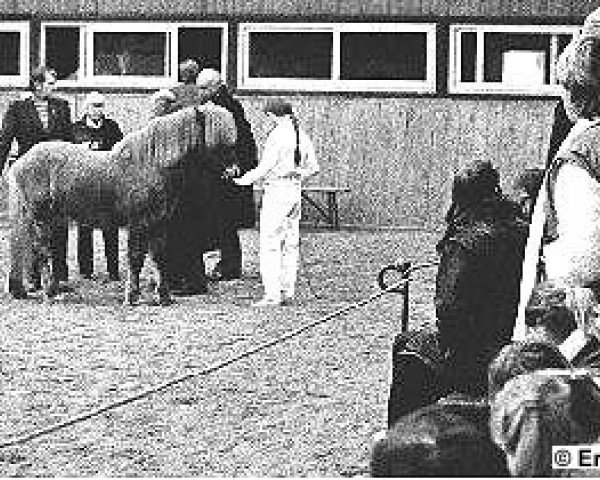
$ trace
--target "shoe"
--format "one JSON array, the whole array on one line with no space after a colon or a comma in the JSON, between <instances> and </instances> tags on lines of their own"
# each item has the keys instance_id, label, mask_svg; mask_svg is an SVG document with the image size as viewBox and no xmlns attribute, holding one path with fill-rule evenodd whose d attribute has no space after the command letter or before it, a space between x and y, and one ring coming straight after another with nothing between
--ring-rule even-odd
<instances>
[{"instance_id":1,"label":"shoe","mask_svg":"<svg viewBox=\"0 0 600 480\"><path fill-rule=\"evenodd\" d=\"M93 276L91 272L80 272L80 276L85 279L90 280L94 277Z\"/></svg>"},{"instance_id":2,"label":"shoe","mask_svg":"<svg viewBox=\"0 0 600 480\"><path fill-rule=\"evenodd\" d=\"M258 307L258 308L262 307L281 306L282 304L282 300L278 299L274 299L266 297L252 304L253 307Z\"/></svg>"},{"instance_id":3,"label":"shoe","mask_svg":"<svg viewBox=\"0 0 600 480\"><path fill-rule=\"evenodd\" d=\"M294 300L294 295L292 294L287 293L284 291L282 291L282 296L281 294L282 299L281 304L287 306L293 304Z\"/></svg>"},{"instance_id":4,"label":"shoe","mask_svg":"<svg viewBox=\"0 0 600 480\"><path fill-rule=\"evenodd\" d=\"M171 292L173 295L180 296L189 296L206 294L208 293L208 289L206 285L196 286L198 285L191 285L187 284L180 287L172 289Z\"/></svg>"},{"instance_id":5,"label":"shoe","mask_svg":"<svg viewBox=\"0 0 600 480\"><path fill-rule=\"evenodd\" d=\"M227 272L223 272L218 264L211 273L206 276L212 281L229 281L239 279L241 278L241 270L232 270Z\"/></svg>"},{"instance_id":6,"label":"shoe","mask_svg":"<svg viewBox=\"0 0 600 480\"><path fill-rule=\"evenodd\" d=\"M120 277L118 273L114 274L109 274L109 281L120 281Z\"/></svg>"}]
</instances>

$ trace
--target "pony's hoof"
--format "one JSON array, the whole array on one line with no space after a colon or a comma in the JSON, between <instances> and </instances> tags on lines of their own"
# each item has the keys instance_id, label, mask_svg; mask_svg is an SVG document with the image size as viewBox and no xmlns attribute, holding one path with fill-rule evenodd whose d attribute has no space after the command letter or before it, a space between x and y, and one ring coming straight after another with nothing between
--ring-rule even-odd
<instances>
[{"instance_id":1,"label":"pony's hoof","mask_svg":"<svg viewBox=\"0 0 600 480\"><path fill-rule=\"evenodd\" d=\"M57 296L61 291L60 287L58 283L53 283L48 286L44 288L43 289L43 296L44 300L51 299Z\"/></svg>"},{"instance_id":2,"label":"pony's hoof","mask_svg":"<svg viewBox=\"0 0 600 480\"><path fill-rule=\"evenodd\" d=\"M168 306L173 304L174 302L170 295L155 295L152 300L151 305L156 306Z\"/></svg>"},{"instance_id":3,"label":"pony's hoof","mask_svg":"<svg viewBox=\"0 0 600 480\"><path fill-rule=\"evenodd\" d=\"M125 297L123 304L126 306L134 306L139 305L140 293L139 291L129 291L131 292L126 292Z\"/></svg>"},{"instance_id":4,"label":"pony's hoof","mask_svg":"<svg viewBox=\"0 0 600 480\"><path fill-rule=\"evenodd\" d=\"M28 296L27 292L23 284L13 279L9 279L8 284L8 293L15 299L26 299Z\"/></svg>"}]
</instances>

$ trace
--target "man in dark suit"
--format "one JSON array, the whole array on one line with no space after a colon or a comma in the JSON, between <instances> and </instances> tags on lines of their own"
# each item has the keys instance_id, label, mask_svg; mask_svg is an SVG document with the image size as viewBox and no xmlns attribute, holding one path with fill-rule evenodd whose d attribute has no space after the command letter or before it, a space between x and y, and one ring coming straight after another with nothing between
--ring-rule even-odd
<instances>
[{"instance_id":1,"label":"man in dark suit","mask_svg":"<svg viewBox=\"0 0 600 480\"><path fill-rule=\"evenodd\" d=\"M214 211L218 212L216 239L216 245L221 251L221 259L209 277L213 280L233 280L241 277L242 267L242 255L238 230L244 228L254 228L256 219L253 191L252 186L239 186L233 183L227 176L217 178L216 185L215 206ZM251 126L245 115L245 111L240 101L233 97L231 93L220 77L220 73L213 69L203 69L198 76L197 83L209 97L210 101L228 110L233 116L236 125L237 139L235 148L236 164L228 174L233 177L242 175L258 166L257 148Z\"/></svg>"},{"instance_id":2,"label":"man in dark suit","mask_svg":"<svg viewBox=\"0 0 600 480\"><path fill-rule=\"evenodd\" d=\"M4 116L0 133L0 172L4 169L14 139L18 147L17 158L23 155L36 144L45 141L56 140L73 141L70 107L68 102L51 95L56 82L56 72L42 66L33 70L30 77L29 92L25 97L10 104ZM67 223L63 228L54 236L52 250L52 263L59 280L66 281L68 276L66 256L68 233ZM32 279L34 288L40 288L39 266L34 265Z\"/></svg>"},{"instance_id":3,"label":"man in dark suit","mask_svg":"<svg viewBox=\"0 0 600 480\"><path fill-rule=\"evenodd\" d=\"M194 179L188 178L184 185L183 200L169 224L166 241L168 272L167 278L173 295L191 295L204 294L208 291L203 256L213 223L209 203L213 185L222 172L198 171ZM154 97L153 115L159 116L171 113L183 108L204 103L209 99L196 84L199 68L198 63L190 58L179 65L179 75L181 83L168 90L157 92ZM199 181L204 187L199 191L194 187Z\"/></svg>"}]
</instances>

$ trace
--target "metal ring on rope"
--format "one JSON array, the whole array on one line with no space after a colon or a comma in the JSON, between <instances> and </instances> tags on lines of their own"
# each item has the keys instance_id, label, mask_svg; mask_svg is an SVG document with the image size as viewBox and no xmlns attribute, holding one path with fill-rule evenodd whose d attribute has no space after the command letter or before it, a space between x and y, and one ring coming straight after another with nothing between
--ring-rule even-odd
<instances>
[{"instance_id":1,"label":"metal ring on rope","mask_svg":"<svg viewBox=\"0 0 600 480\"><path fill-rule=\"evenodd\" d=\"M48 434L53 433L62 429L85 421L114 409L142 399L193 378L206 375L222 369L234 363L280 343L284 342L306 331L355 309L359 308L368 304L388 293L399 290L409 280L403 279L402 281L387 288L379 291L360 301L350 304L314 321L301 326L294 330L290 331L223 361L218 362L195 373L188 373L167 381L134 395L108 404L85 413L80 414L58 423L20 436L0 443L0 450L13 446L24 443Z\"/></svg>"}]
</instances>

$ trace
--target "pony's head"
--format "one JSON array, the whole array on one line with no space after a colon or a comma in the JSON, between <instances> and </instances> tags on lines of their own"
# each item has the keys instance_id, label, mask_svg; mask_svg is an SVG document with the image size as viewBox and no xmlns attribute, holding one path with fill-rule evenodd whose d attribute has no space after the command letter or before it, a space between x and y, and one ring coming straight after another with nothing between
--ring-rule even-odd
<instances>
[{"instance_id":1,"label":"pony's head","mask_svg":"<svg viewBox=\"0 0 600 480\"><path fill-rule=\"evenodd\" d=\"M164 116L154 118L144 127L127 135L111 149L114 154L123 157L136 164L146 165L155 162L164 167L176 165L180 160L190 153L223 149L227 150L232 149L236 141L236 129L234 119L230 112L211 103L188 107Z\"/></svg>"}]
</instances>

